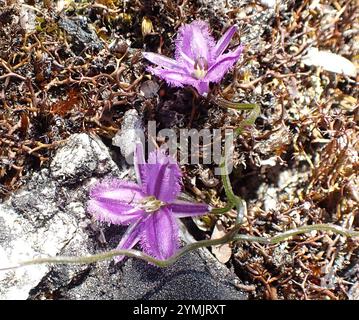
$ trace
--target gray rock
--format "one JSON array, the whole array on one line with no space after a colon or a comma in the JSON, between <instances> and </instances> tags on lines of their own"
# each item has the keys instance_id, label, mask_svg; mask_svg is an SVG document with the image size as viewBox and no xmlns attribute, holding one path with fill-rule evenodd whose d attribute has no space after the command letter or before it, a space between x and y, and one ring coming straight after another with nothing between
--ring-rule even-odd
<instances>
[{"instance_id":1,"label":"gray rock","mask_svg":"<svg viewBox=\"0 0 359 320\"><path fill-rule=\"evenodd\" d=\"M50 177L54 182L70 184L82 182L92 176L102 176L111 172L114 176L120 173L118 168L111 158L107 148L98 138L90 136L86 134L79 134L71 137L67 142L54 157L50 165Z\"/></svg>"},{"instance_id":2,"label":"gray rock","mask_svg":"<svg viewBox=\"0 0 359 320\"><path fill-rule=\"evenodd\" d=\"M76 54L80 54L84 49L89 48L96 50L99 50L103 48L103 45L101 41L98 37L95 31L93 26L90 25L85 17L81 16L74 18L70 18L66 16L60 16L58 23L59 27L65 31L66 31L69 41L72 45L72 49Z\"/></svg>"},{"instance_id":3,"label":"gray rock","mask_svg":"<svg viewBox=\"0 0 359 320\"><path fill-rule=\"evenodd\" d=\"M125 112L124 117L121 124L121 128L112 139L112 145L119 147L123 156L130 161L133 154L136 142L140 140L144 139L142 119L139 115L136 109L131 109Z\"/></svg>"},{"instance_id":4,"label":"gray rock","mask_svg":"<svg viewBox=\"0 0 359 320\"><path fill-rule=\"evenodd\" d=\"M48 169L35 173L25 186L8 200L0 205L0 267L36 257L63 255L79 256L92 254L111 249L115 247L125 229L119 226L108 226L91 220L86 211L87 192L89 186L103 176L114 175L124 178L132 175L132 168L120 171L112 160L107 149L99 139L83 134L77 134L70 137L64 145L59 148ZM173 266L161 269L136 259L128 259L124 263L115 265L111 260L89 265L37 265L6 271L0 271L0 299L243 299L247 297L235 288L236 276L216 260L207 249L201 249L184 256ZM187 234L183 234L184 240L191 237Z\"/></svg>"},{"instance_id":5,"label":"gray rock","mask_svg":"<svg viewBox=\"0 0 359 320\"><path fill-rule=\"evenodd\" d=\"M348 294L349 301L350 300L354 300L358 301L359 299L359 282L356 282L351 288Z\"/></svg>"},{"instance_id":6,"label":"gray rock","mask_svg":"<svg viewBox=\"0 0 359 320\"><path fill-rule=\"evenodd\" d=\"M273 8L275 9L280 1L278 0L260 0L260 3L265 6L269 8Z\"/></svg>"},{"instance_id":7,"label":"gray rock","mask_svg":"<svg viewBox=\"0 0 359 320\"><path fill-rule=\"evenodd\" d=\"M140 90L141 94L147 99L152 98L158 96L158 92L160 88L160 87L157 82L155 82L152 80L147 80L141 85Z\"/></svg>"}]
</instances>

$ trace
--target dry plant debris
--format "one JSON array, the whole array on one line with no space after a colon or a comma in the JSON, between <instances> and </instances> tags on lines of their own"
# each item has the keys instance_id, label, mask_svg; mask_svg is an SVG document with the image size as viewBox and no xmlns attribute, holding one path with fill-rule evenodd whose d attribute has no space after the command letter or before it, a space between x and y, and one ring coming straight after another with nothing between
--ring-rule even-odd
<instances>
[{"instance_id":1,"label":"dry plant debris","mask_svg":"<svg viewBox=\"0 0 359 320\"><path fill-rule=\"evenodd\" d=\"M307 66L302 62L311 47L348 59L357 69L359 62L359 8L354 0L323 0L281 1L274 10L254 1L146 0L121 1L117 0L59 1L29 1L0 0L0 197L4 199L20 186L33 171L47 165L55 148L73 132L94 132L109 142L119 129L125 111L134 108L147 120L156 120L161 127L181 128L190 124L194 129L235 127L246 116L241 112L222 108L194 95L191 90L170 88L144 71L147 64L141 57L141 51L153 51L169 56L173 55L173 40L180 25L196 19L208 20L217 39L231 24L238 24L240 31L236 40L245 46L243 59L221 84L212 88L213 95L219 95L230 100L260 104L262 113L254 128L248 129L236 140L235 169L231 176L234 189L248 204L248 213L240 232L258 236L269 236L304 224L331 222L354 229L359 227L359 164L358 160L359 138L358 74L350 76L325 70L319 66ZM328 233L313 232L276 245L245 243L233 244L231 257L226 264L235 271L252 297L257 299L351 299L358 296L359 260L359 242ZM213 165L184 167L186 192L219 207L224 204L225 198L221 183L213 174ZM200 227L199 238L209 238L215 225L228 230L234 224L234 215L229 213L221 217L206 217L196 222ZM159 94L146 93L149 85Z\"/></svg>"}]
</instances>

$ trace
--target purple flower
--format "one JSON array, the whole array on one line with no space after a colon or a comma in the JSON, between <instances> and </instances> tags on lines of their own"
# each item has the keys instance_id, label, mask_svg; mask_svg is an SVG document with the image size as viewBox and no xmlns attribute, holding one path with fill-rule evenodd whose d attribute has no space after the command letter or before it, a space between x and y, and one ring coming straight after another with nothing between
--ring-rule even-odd
<instances>
[{"instance_id":1,"label":"purple flower","mask_svg":"<svg viewBox=\"0 0 359 320\"><path fill-rule=\"evenodd\" d=\"M224 52L229 44L234 34L237 30L236 26L231 26L216 44L209 31L209 27L207 23L203 21L194 21L190 24L185 25L179 29L176 43L175 60L169 58L162 55L148 52L144 52L143 55L146 59L159 66L157 68L149 67L148 71L163 79L169 84L178 87L185 85L190 85L196 88L200 95L206 96L209 91L209 83L212 82L218 83L239 58L244 47L238 46L235 50L224 54Z\"/></svg>"},{"instance_id":2,"label":"purple flower","mask_svg":"<svg viewBox=\"0 0 359 320\"><path fill-rule=\"evenodd\" d=\"M181 190L180 182L181 172L177 163L170 157L159 151L151 152L147 164L144 159L142 145L137 143L134 160L138 184L117 179L106 180L95 185L90 192L90 199L88 205L88 211L94 215L98 220L115 224L130 224L116 249L131 249L139 242L146 253L158 259L167 259L175 253L179 245L178 227L175 218L203 215L211 209L207 204L193 203L176 200ZM121 261L125 256L118 256L115 261Z\"/></svg>"}]
</instances>

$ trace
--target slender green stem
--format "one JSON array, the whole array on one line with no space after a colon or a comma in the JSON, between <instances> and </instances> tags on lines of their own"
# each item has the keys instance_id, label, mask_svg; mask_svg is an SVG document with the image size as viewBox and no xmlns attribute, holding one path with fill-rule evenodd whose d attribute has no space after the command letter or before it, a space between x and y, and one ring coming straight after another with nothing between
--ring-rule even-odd
<instances>
[{"instance_id":1,"label":"slender green stem","mask_svg":"<svg viewBox=\"0 0 359 320\"><path fill-rule=\"evenodd\" d=\"M269 243L273 244L281 242L293 236L306 233L313 231L328 231L348 237L359 237L359 231L349 230L337 225L329 224L316 224L312 225L303 226L293 229L289 230L271 238Z\"/></svg>"},{"instance_id":2,"label":"slender green stem","mask_svg":"<svg viewBox=\"0 0 359 320\"><path fill-rule=\"evenodd\" d=\"M234 194L230 181L229 176L227 170L227 158L223 155L221 166L220 164L222 182L228 201L227 208L228 208L232 209L235 205L237 212L237 223L240 223L242 221L245 214L245 210L246 206L244 201L238 196Z\"/></svg>"},{"instance_id":3,"label":"slender green stem","mask_svg":"<svg viewBox=\"0 0 359 320\"><path fill-rule=\"evenodd\" d=\"M230 181L228 171L227 169L229 160L225 150L220 163L222 182L227 198L228 204L224 209L231 209L235 206L237 210L237 223L240 223L243 219L246 210L246 206L245 201L238 196L234 194ZM239 110L252 110L249 116L240 123L235 132L237 134L241 134L243 130L246 126L250 126L254 125L255 121L260 113L260 109L259 105L255 104L246 104L234 102L229 101L222 98L214 98L214 102L223 107L228 108L233 108ZM228 135L225 139L229 139Z\"/></svg>"},{"instance_id":4,"label":"slender green stem","mask_svg":"<svg viewBox=\"0 0 359 320\"><path fill-rule=\"evenodd\" d=\"M256 104L250 103L241 103L229 101L225 99L218 97L216 97L212 100L220 106L224 108L229 108L239 110L251 110L255 108Z\"/></svg>"},{"instance_id":5,"label":"slender green stem","mask_svg":"<svg viewBox=\"0 0 359 320\"><path fill-rule=\"evenodd\" d=\"M133 257L141 259L160 267L166 267L175 263L180 257L189 252L202 247L206 247L223 244L231 241L237 233L241 225L235 225L227 234L220 238L216 239L198 241L187 245L181 249L173 256L166 260L159 260L140 251L131 249L127 250L124 249L107 251L102 253L80 257L62 256L38 258L20 262L12 266L0 268L0 271L9 270L31 265L46 264L87 264L107 260L119 255L124 255L128 257Z\"/></svg>"},{"instance_id":6,"label":"slender green stem","mask_svg":"<svg viewBox=\"0 0 359 320\"><path fill-rule=\"evenodd\" d=\"M230 203L226 203L228 204L224 207L222 208L213 208L210 213L215 215L219 215L224 214L229 211L234 207L234 204Z\"/></svg>"},{"instance_id":7,"label":"slender green stem","mask_svg":"<svg viewBox=\"0 0 359 320\"><path fill-rule=\"evenodd\" d=\"M234 194L229 177L227 169L229 167L227 166L228 160L228 156L227 158L225 154L222 158L220 166L221 172L222 183L229 203L234 204L238 201L237 200L238 197Z\"/></svg>"},{"instance_id":8,"label":"slender green stem","mask_svg":"<svg viewBox=\"0 0 359 320\"><path fill-rule=\"evenodd\" d=\"M258 117L260 114L260 106L256 104L252 103L242 103L229 101L225 99L218 97L214 98L212 100L220 106L225 108L229 108L239 110L252 110L249 116L240 123L236 130L236 134L241 134L243 130L246 126L250 126L254 125L255 121Z\"/></svg>"},{"instance_id":9,"label":"slender green stem","mask_svg":"<svg viewBox=\"0 0 359 320\"><path fill-rule=\"evenodd\" d=\"M251 112L248 117L241 122L237 128L236 131L237 134L241 134L245 127L249 126L253 126L256 120L260 114L260 106L256 104L253 104L253 107Z\"/></svg>"},{"instance_id":10,"label":"slender green stem","mask_svg":"<svg viewBox=\"0 0 359 320\"><path fill-rule=\"evenodd\" d=\"M241 224L236 224L226 235L218 239L204 240L187 245L180 250L173 256L166 260L159 260L140 251L131 249L132 250L113 250L97 254L82 257L64 256L51 257L41 258L24 261L8 267L0 268L0 271L5 271L31 265L46 264L90 264L95 262L107 260L119 255L124 255L128 257L135 257L161 267L167 267L174 264L181 257L187 253L202 247L206 247L224 244L234 240L236 242L241 241L256 242L266 244L275 244L284 241L293 236L306 233L313 231L328 231L345 236L349 238L359 237L359 231L349 230L337 225L329 224L317 224L300 227L286 231L270 238L264 237L259 237L242 234L237 234Z\"/></svg>"},{"instance_id":11,"label":"slender green stem","mask_svg":"<svg viewBox=\"0 0 359 320\"><path fill-rule=\"evenodd\" d=\"M303 226L286 231L270 238L253 236L242 234L236 235L233 240L234 242L241 241L256 242L266 244L276 244L285 241L290 238L296 235L303 234L313 231L330 231L336 234L340 234L349 238L359 237L359 231L349 230L337 225L329 224L315 224L311 225Z\"/></svg>"}]
</instances>

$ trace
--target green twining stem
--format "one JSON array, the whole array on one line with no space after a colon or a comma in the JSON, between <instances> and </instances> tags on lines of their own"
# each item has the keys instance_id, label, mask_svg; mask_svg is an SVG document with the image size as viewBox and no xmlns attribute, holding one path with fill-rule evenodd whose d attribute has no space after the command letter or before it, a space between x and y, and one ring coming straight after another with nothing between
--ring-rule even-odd
<instances>
[{"instance_id":1,"label":"green twining stem","mask_svg":"<svg viewBox=\"0 0 359 320\"><path fill-rule=\"evenodd\" d=\"M227 204L225 207L219 208L213 208L210 213L215 215L219 215L224 214L231 210L234 206L234 204L229 204L231 203Z\"/></svg>"},{"instance_id":2,"label":"green twining stem","mask_svg":"<svg viewBox=\"0 0 359 320\"><path fill-rule=\"evenodd\" d=\"M233 241L237 242L239 241L256 242L266 244L275 244L284 241L293 236L306 233L313 231L327 231L342 235L350 238L359 237L359 232L343 228L343 227L331 224L317 224L304 226L289 230L272 237L259 237L242 234L237 234L241 226L242 225L238 223L224 236L218 239L206 240L199 241L187 245L181 249L173 256L166 260L159 260L140 251L131 249L129 250L113 250L97 254L82 257L64 256L38 258L21 262L11 266L0 268L0 271L5 271L32 265L45 264L90 264L96 262L107 260L119 255L123 255L130 257L138 258L160 267L167 267L173 265L182 256L189 252L200 248L224 244Z\"/></svg>"},{"instance_id":3,"label":"green twining stem","mask_svg":"<svg viewBox=\"0 0 359 320\"><path fill-rule=\"evenodd\" d=\"M241 134L244 128L248 126L253 126L256 120L260 114L260 106L256 104L251 104L253 107L251 112L248 117L241 122L237 128L236 131L237 134Z\"/></svg>"},{"instance_id":4,"label":"green twining stem","mask_svg":"<svg viewBox=\"0 0 359 320\"><path fill-rule=\"evenodd\" d=\"M349 238L354 237L359 237L359 231L349 230L337 225L329 224L316 224L312 225L308 225L288 230L273 237L268 239L270 244L275 244L286 240L291 237L296 235L303 234L313 231L327 231L331 232L345 236ZM234 240L237 240L236 236ZM239 236L238 240L241 240Z\"/></svg>"},{"instance_id":5,"label":"green twining stem","mask_svg":"<svg viewBox=\"0 0 359 320\"><path fill-rule=\"evenodd\" d=\"M237 210L237 222L242 221L245 214L246 208L245 201L238 196L234 194L230 181L227 169L228 165L227 164L229 160L225 153L222 156L220 165L222 182L228 201L226 208L222 208L221 207L222 211L226 209L230 210L235 206ZM215 103L222 107L227 108L231 108L239 110L252 110L248 117L242 121L236 129L235 132L236 135L240 135L245 127L254 125L255 121L260 114L260 109L259 105L255 104L249 104L233 102L232 102L219 97L213 99ZM230 139L227 136L226 139Z\"/></svg>"},{"instance_id":6,"label":"green twining stem","mask_svg":"<svg viewBox=\"0 0 359 320\"><path fill-rule=\"evenodd\" d=\"M252 110L249 116L240 123L235 132L238 134L241 134L243 130L246 126L251 126L253 125L260 114L260 106L256 104L252 103L241 103L229 101L219 97L213 99L213 101L223 108L229 108L239 110Z\"/></svg>"},{"instance_id":7,"label":"green twining stem","mask_svg":"<svg viewBox=\"0 0 359 320\"><path fill-rule=\"evenodd\" d=\"M255 108L256 104L248 103L241 103L229 101L225 99L220 97L215 97L217 98L213 98L213 101L223 108L228 108L240 110L251 110Z\"/></svg>"},{"instance_id":8,"label":"green twining stem","mask_svg":"<svg viewBox=\"0 0 359 320\"><path fill-rule=\"evenodd\" d=\"M118 249L92 255L80 257L64 256L50 257L38 258L20 262L12 266L0 268L0 271L5 271L31 265L46 264L90 264L96 262L107 260L119 255L124 255L128 257L133 257L141 259L160 267L166 267L175 263L180 257L189 252L202 247L224 244L232 240L237 233L241 225L237 224L226 235L218 239L206 240L198 241L187 245L181 249L173 256L166 260L160 260L146 254L138 250L130 249L129 250L123 249Z\"/></svg>"},{"instance_id":9,"label":"green twining stem","mask_svg":"<svg viewBox=\"0 0 359 320\"><path fill-rule=\"evenodd\" d=\"M227 170L227 167L228 159L226 156L222 156L221 165L220 164L222 182L228 202L226 207L230 210L234 207L236 207L237 213L237 222L243 221L242 220L245 214L245 205L243 200L238 196L234 194L229 177Z\"/></svg>"}]
</instances>

